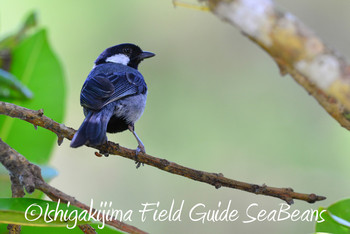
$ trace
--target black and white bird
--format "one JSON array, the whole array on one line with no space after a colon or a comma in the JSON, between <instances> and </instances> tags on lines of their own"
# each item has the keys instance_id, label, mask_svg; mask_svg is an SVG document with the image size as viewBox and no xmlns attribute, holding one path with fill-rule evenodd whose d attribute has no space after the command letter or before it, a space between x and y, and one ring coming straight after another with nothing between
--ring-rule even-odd
<instances>
[{"instance_id":1,"label":"black and white bird","mask_svg":"<svg viewBox=\"0 0 350 234\"><path fill-rule=\"evenodd\" d=\"M108 48L101 53L96 60L93 68L82 87L80 99L80 103L84 110L85 119L71 141L70 146L74 148L81 146L88 143L92 145L101 145L107 141L106 132L115 133L129 129L133 134L138 142L136 153L142 152L145 153L145 147L135 131L134 123L142 116L145 107L147 95L147 86L141 73L137 70L140 63L143 59L154 57L154 53L143 51L137 46L133 44L125 43Z\"/></svg>"}]
</instances>

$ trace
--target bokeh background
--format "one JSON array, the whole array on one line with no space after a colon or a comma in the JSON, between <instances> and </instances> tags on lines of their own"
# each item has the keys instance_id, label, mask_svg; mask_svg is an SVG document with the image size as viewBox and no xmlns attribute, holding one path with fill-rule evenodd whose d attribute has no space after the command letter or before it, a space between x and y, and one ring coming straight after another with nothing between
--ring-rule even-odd
<instances>
[{"instance_id":1,"label":"bokeh background","mask_svg":"<svg viewBox=\"0 0 350 234\"><path fill-rule=\"evenodd\" d=\"M107 0L91 1L1 0L0 5L0 31L2 35L15 29L29 11L34 9L38 11L41 26L47 28L52 46L60 58L65 70L68 92L65 125L78 128L84 116L79 103L80 89L96 58L102 50L110 46L125 42L137 43L142 49L154 52L157 56L142 63L140 68L149 87L148 103L143 116L135 126L145 145L148 153L189 167L212 172L221 172L227 177L248 182L279 187L293 187L297 192L314 193L327 196L327 200L312 205L298 200L290 209L303 211L329 205L342 198L349 197L350 134L326 113L319 104L288 76L282 78L275 63L259 48L248 40L236 29L218 19L210 13L181 8L174 8L170 0L134 1ZM92 198L97 209L100 201L113 201L113 209L134 210L133 221L128 223L153 233L313 233L315 222L255 222L244 225L245 211L250 204L256 203L260 206L253 213L263 209L270 211L279 208L280 200L225 188L217 190L210 186L164 172L146 165L136 170L133 161L115 156L99 158L94 156L94 150L86 147L71 149L67 140L62 146L56 147L50 165L58 170L59 176L52 181L52 185L88 204ZM291 12L301 19L332 47L340 51L346 57L350 57L349 1L310 0L306 1L275 0L280 7ZM241 218L234 222L193 222L186 216L189 209L197 203L204 203L207 209L216 209L219 201L224 208L231 199L231 208L239 211ZM160 209L169 209L173 198L177 208L184 199L184 210L181 222L153 222L150 216L142 223L138 211L143 203L160 201ZM127 147L134 148L138 145L130 132L110 135L109 139Z\"/></svg>"}]
</instances>

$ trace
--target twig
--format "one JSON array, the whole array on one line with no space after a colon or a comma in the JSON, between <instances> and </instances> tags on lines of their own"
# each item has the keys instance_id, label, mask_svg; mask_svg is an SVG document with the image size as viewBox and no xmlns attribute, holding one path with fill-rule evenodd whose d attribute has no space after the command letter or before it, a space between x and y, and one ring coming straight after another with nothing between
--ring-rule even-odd
<instances>
[{"instance_id":1,"label":"twig","mask_svg":"<svg viewBox=\"0 0 350 234\"><path fill-rule=\"evenodd\" d=\"M70 204L86 210L90 212L90 207L82 203L74 198L51 186L44 181L41 175L41 168L31 163L23 156L9 146L0 138L0 161L5 167L9 172L12 177L15 176L16 178L15 184L18 186L24 187L27 192L30 193L34 192L35 189L39 189L43 192L54 201L58 201L59 200L66 203L70 202ZM132 233L138 233L142 234L147 233L133 226L124 223L114 219L115 218L105 216L103 219L107 221L105 223L125 232ZM94 229L91 227L84 226L82 225L81 229L87 233L93 233ZM96 219L100 218L97 213L93 212ZM93 208L92 211L96 211Z\"/></svg>"},{"instance_id":2,"label":"twig","mask_svg":"<svg viewBox=\"0 0 350 234\"><path fill-rule=\"evenodd\" d=\"M282 75L289 74L314 97L325 110L346 129L350 130L350 66L341 55L325 45L314 33L292 14L277 9L272 0L198 0L204 2L215 15L227 22L237 27L245 35L267 52L277 64Z\"/></svg>"},{"instance_id":3,"label":"twig","mask_svg":"<svg viewBox=\"0 0 350 234\"><path fill-rule=\"evenodd\" d=\"M23 186L21 186L20 181L18 177L12 174L10 174L11 185L12 195L13 198L19 197L23 197L25 194L23 188ZM9 229L9 234L19 234L21 231L21 225L9 224L7 226L8 231Z\"/></svg>"},{"instance_id":4,"label":"twig","mask_svg":"<svg viewBox=\"0 0 350 234\"><path fill-rule=\"evenodd\" d=\"M24 191L19 179L16 175L10 174L11 185L12 195L13 198L22 197L25 195ZM8 229L10 234L19 234L21 231L21 226L19 225L12 224L8 224L7 229Z\"/></svg>"},{"instance_id":5,"label":"twig","mask_svg":"<svg viewBox=\"0 0 350 234\"><path fill-rule=\"evenodd\" d=\"M12 224L8 224L7 228L9 232L9 234L19 234L21 231L21 226L19 225Z\"/></svg>"},{"instance_id":6,"label":"twig","mask_svg":"<svg viewBox=\"0 0 350 234\"><path fill-rule=\"evenodd\" d=\"M96 230L89 225L85 224L86 225L79 225L79 228L86 234L95 234L97 233Z\"/></svg>"},{"instance_id":7,"label":"twig","mask_svg":"<svg viewBox=\"0 0 350 234\"><path fill-rule=\"evenodd\" d=\"M127 158L149 165L170 173L179 175L215 186L215 188L220 188L221 186L228 187L258 194L276 197L285 201L289 204L293 204L293 199L303 200L312 203L326 199L326 197L313 194L306 194L294 192L292 188L278 188L261 185L251 184L230 179L225 177L219 173L210 173L189 168L163 159L157 158L147 154L139 153L136 159L135 154L135 150L128 149L120 146L112 142L107 142L106 144L99 146L87 146L97 149L101 152L107 152L110 154L118 155ZM60 143L65 138L71 140L75 132L75 130L58 123L43 115L43 110L35 111L8 103L0 102L0 113L14 118L18 118L33 124L36 126L40 126L54 132L58 137Z\"/></svg>"}]
</instances>

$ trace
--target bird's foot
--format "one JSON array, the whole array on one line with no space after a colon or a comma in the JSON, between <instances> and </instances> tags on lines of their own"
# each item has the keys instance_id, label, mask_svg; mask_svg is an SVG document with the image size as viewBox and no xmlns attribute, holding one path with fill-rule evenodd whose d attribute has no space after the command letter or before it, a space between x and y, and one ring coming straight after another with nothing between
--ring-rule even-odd
<instances>
[{"instance_id":1,"label":"bird's foot","mask_svg":"<svg viewBox=\"0 0 350 234\"><path fill-rule=\"evenodd\" d=\"M140 155L139 154L141 151L144 155L146 153L145 148L143 144L139 144L135 151L136 151L136 155Z\"/></svg>"},{"instance_id":2,"label":"bird's foot","mask_svg":"<svg viewBox=\"0 0 350 234\"><path fill-rule=\"evenodd\" d=\"M136 160L135 159L136 169L138 169L141 165L144 166L144 163L140 162Z\"/></svg>"},{"instance_id":3,"label":"bird's foot","mask_svg":"<svg viewBox=\"0 0 350 234\"><path fill-rule=\"evenodd\" d=\"M109 152L101 150L99 150L99 154L101 155L105 155L103 156L107 157L109 156Z\"/></svg>"},{"instance_id":4,"label":"bird's foot","mask_svg":"<svg viewBox=\"0 0 350 234\"><path fill-rule=\"evenodd\" d=\"M135 159L136 169L138 169L141 165L144 166L144 163L140 162L138 158L138 156L140 153L141 151L144 155L146 153L144 145L141 145L141 144L136 148L135 153Z\"/></svg>"}]
</instances>

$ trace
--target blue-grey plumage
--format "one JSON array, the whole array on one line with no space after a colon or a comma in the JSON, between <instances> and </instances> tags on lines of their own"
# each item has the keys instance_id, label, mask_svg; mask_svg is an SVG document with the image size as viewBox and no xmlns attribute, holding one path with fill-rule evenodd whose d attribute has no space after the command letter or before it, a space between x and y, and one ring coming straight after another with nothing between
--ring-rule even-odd
<instances>
[{"instance_id":1,"label":"blue-grey plumage","mask_svg":"<svg viewBox=\"0 0 350 234\"><path fill-rule=\"evenodd\" d=\"M107 141L106 132L117 133L129 129L134 135L138 142L137 152L145 152L144 146L134 129L134 124L142 115L146 104L147 92L147 86L142 75L137 69L140 62L144 59L155 55L149 52L143 52L138 46L131 44L121 44L107 49L96 59L94 67L88 76L82 88L81 93L80 102L84 109L85 118L82 124L72 139L71 146L75 148L88 143L92 145L101 145Z\"/></svg>"}]
</instances>

